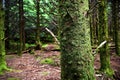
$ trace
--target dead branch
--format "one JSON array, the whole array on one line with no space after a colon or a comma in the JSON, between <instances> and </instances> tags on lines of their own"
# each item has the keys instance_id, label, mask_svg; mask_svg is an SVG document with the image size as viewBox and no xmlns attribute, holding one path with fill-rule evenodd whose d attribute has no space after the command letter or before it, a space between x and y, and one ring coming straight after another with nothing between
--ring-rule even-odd
<instances>
[{"instance_id":1,"label":"dead branch","mask_svg":"<svg viewBox=\"0 0 120 80\"><path fill-rule=\"evenodd\" d=\"M60 44L60 43L54 34L50 29L46 28L45 28L52 36L55 40L58 45Z\"/></svg>"}]
</instances>

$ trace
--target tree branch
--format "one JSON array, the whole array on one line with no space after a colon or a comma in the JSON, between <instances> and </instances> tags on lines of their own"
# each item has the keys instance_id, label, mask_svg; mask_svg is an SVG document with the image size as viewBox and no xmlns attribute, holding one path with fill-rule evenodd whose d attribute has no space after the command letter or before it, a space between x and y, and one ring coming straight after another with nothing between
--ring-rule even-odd
<instances>
[{"instance_id":1,"label":"tree branch","mask_svg":"<svg viewBox=\"0 0 120 80\"><path fill-rule=\"evenodd\" d=\"M58 45L60 44L60 43L52 31L47 28L45 28L53 37Z\"/></svg>"}]
</instances>

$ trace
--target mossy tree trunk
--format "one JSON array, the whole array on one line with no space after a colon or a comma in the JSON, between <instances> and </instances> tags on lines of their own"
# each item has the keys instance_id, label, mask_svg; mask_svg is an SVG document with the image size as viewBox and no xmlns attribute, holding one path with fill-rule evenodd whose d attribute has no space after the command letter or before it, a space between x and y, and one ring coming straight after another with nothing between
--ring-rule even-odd
<instances>
[{"instance_id":1,"label":"mossy tree trunk","mask_svg":"<svg viewBox=\"0 0 120 80\"><path fill-rule=\"evenodd\" d=\"M119 14L120 16L119 12L120 14L119 7L120 9L119 4L120 6L119 1L120 0L114 0L112 4L113 5L112 8L114 9L113 12L113 23L114 21L113 25L115 34L114 40L115 42L116 54L120 56L120 24L119 26L120 22L120 18Z\"/></svg>"},{"instance_id":2,"label":"mossy tree trunk","mask_svg":"<svg viewBox=\"0 0 120 80\"><path fill-rule=\"evenodd\" d=\"M36 0L36 13L37 17L36 26L37 27L36 32L36 49L41 49L41 45L40 36L40 11L39 13L40 9L40 0Z\"/></svg>"},{"instance_id":3,"label":"mossy tree trunk","mask_svg":"<svg viewBox=\"0 0 120 80\"><path fill-rule=\"evenodd\" d=\"M98 8L97 1L98 0L91 0L93 1L89 0L90 16L90 26L91 38L91 42L92 46L97 45L98 33L98 9L97 6Z\"/></svg>"},{"instance_id":4,"label":"mossy tree trunk","mask_svg":"<svg viewBox=\"0 0 120 80\"><path fill-rule=\"evenodd\" d=\"M61 55L61 80L95 80L94 75L93 58L92 54L91 53L90 33L89 22L89 20L87 16L87 12L89 8L88 5L88 0L59 0L59 4L60 20L60 27L62 31L61 32L60 37Z\"/></svg>"},{"instance_id":5,"label":"mossy tree trunk","mask_svg":"<svg viewBox=\"0 0 120 80\"><path fill-rule=\"evenodd\" d=\"M100 70L106 74L110 76L114 75L113 74L113 72L110 66L110 56L108 44L109 40L108 42L108 22L107 9L107 0L98 0L100 1L99 4L99 9L98 7L99 11L99 44L104 41L106 40L107 42L101 49L100 47L100 57L101 69Z\"/></svg>"},{"instance_id":6,"label":"mossy tree trunk","mask_svg":"<svg viewBox=\"0 0 120 80\"><path fill-rule=\"evenodd\" d=\"M2 5L3 1L2 3L2 0L0 0L0 75L3 71L4 70L8 69L7 68L5 58L5 43L4 30L5 32L4 24L4 20L5 14L4 9Z\"/></svg>"}]
</instances>

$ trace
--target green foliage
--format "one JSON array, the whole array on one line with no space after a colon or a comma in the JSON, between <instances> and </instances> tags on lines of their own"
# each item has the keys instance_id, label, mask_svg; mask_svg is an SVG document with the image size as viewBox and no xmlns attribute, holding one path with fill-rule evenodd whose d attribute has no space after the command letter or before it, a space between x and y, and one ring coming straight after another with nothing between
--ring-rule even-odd
<instances>
[{"instance_id":1,"label":"green foliage","mask_svg":"<svg viewBox=\"0 0 120 80\"><path fill-rule=\"evenodd\" d=\"M55 13L57 15L58 12L56 8L57 6L55 5L58 5L57 1L53 1L43 0L45 1L40 1L40 16L41 20L40 18L41 22L40 20L40 26L44 27L48 26L47 27L49 26L49 22L50 24L51 22L54 18L55 16L57 20L57 16L54 15ZM24 5L25 17L26 17L28 21L27 20L27 25L36 26L36 22L35 24L36 20L36 16L37 18L36 13L36 1L30 0L26 0L24 1Z\"/></svg>"},{"instance_id":2,"label":"green foliage","mask_svg":"<svg viewBox=\"0 0 120 80\"><path fill-rule=\"evenodd\" d=\"M12 70L7 67L5 61L2 65L0 62L1 66L0 64L0 75L3 75L5 71L10 71Z\"/></svg>"},{"instance_id":3,"label":"green foliage","mask_svg":"<svg viewBox=\"0 0 120 80\"><path fill-rule=\"evenodd\" d=\"M42 48L46 48L48 45L49 44L44 44L43 43Z\"/></svg>"},{"instance_id":4,"label":"green foliage","mask_svg":"<svg viewBox=\"0 0 120 80\"><path fill-rule=\"evenodd\" d=\"M42 40L51 41L53 41L53 38L47 31L43 30L44 27L48 27L51 30L56 34L57 37L58 33L58 1L56 0L42 0L42 1L40 0L40 26L42 29L43 31L40 32L40 37L42 37ZM36 12L36 0L24 0L24 10L25 26L25 30L29 29L31 29L27 31L29 31L29 33L25 33L26 35L26 42L32 41L36 39L35 38L34 35L35 37L36 25L36 20L37 22L36 17L37 17ZM19 22L19 3L18 5L17 1L13 0L11 1L10 2L9 6L7 10L9 10L9 15L7 16L11 15L10 16L8 20L9 20L9 25L8 23L9 28L9 32L12 34L9 34L9 40L12 40L16 38L19 39L19 30L18 26ZM31 31L32 30L34 31Z\"/></svg>"},{"instance_id":5,"label":"green foliage","mask_svg":"<svg viewBox=\"0 0 120 80\"><path fill-rule=\"evenodd\" d=\"M47 58L40 61L41 64L48 64L53 65L54 64L54 60L51 58Z\"/></svg>"},{"instance_id":6,"label":"green foliage","mask_svg":"<svg viewBox=\"0 0 120 80\"><path fill-rule=\"evenodd\" d=\"M26 44L26 48L33 47L37 46L34 44L30 44L26 43L25 46Z\"/></svg>"}]
</instances>

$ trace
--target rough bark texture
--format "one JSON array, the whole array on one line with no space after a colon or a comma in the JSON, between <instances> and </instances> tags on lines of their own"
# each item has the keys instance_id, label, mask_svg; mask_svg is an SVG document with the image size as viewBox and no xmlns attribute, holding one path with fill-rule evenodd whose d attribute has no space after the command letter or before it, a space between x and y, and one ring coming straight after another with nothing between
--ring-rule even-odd
<instances>
[{"instance_id":1,"label":"rough bark texture","mask_svg":"<svg viewBox=\"0 0 120 80\"><path fill-rule=\"evenodd\" d=\"M7 69L6 65L5 56L5 44L4 31L5 31L4 28L4 13L5 15L4 10L2 5L2 1L0 1L0 75L3 71L3 70Z\"/></svg>"},{"instance_id":2,"label":"rough bark texture","mask_svg":"<svg viewBox=\"0 0 120 80\"><path fill-rule=\"evenodd\" d=\"M93 57L91 53L90 33L89 24L88 26L89 20L87 17L88 5L88 0L60 0L59 5L60 11L60 27L62 31L61 34L60 43L61 41L60 47L61 45L61 80L95 80L94 76Z\"/></svg>"},{"instance_id":3,"label":"rough bark texture","mask_svg":"<svg viewBox=\"0 0 120 80\"><path fill-rule=\"evenodd\" d=\"M37 26L36 35L36 49L41 49L40 34L40 15L39 10L40 12L40 5L39 7L40 3L40 0L37 0L36 7L36 13L37 17L36 28Z\"/></svg>"},{"instance_id":4,"label":"rough bark texture","mask_svg":"<svg viewBox=\"0 0 120 80\"><path fill-rule=\"evenodd\" d=\"M99 44L105 40L108 41L108 24L107 20L108 22L108 20L107 16L108 18L107 13L107 1L103 0L100 0L99 5ZM110 66L110 57L108 45L108 42L101 48L100 49L100 55L101 69L99 69L108 75L112 76L113 74L113 72Z\"/></svg>"}]
</instances>

